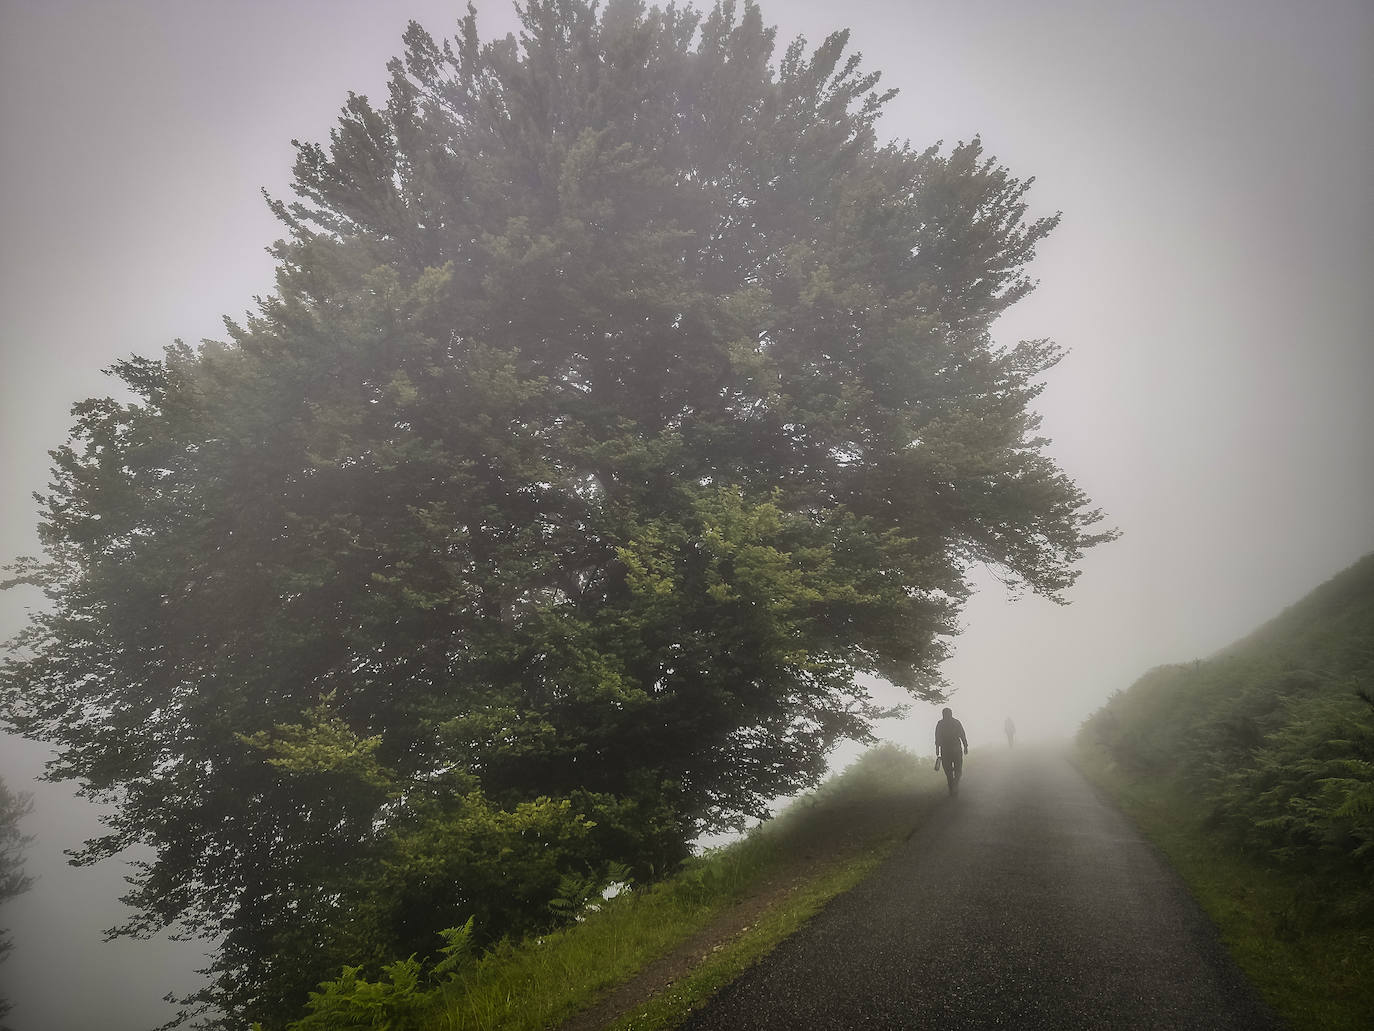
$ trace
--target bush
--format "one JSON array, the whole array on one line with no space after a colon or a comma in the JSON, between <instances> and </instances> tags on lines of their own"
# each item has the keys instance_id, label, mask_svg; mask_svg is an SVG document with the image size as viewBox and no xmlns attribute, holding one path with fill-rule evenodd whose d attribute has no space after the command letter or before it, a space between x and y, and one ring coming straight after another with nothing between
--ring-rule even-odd
<instances>
[{"instance_id":1,"label":"bush","mask_svg":"<svg viewBox=\"0 0 1374 1031\"><path fill-rule=\"evenodd\" d=\"M1157 668L1111 699L1085 722L1079 734L1080 746L1100 751L1128 775L1167 781L1211 808L1210 827L1247 852L1307 877L1328 912L1349 915L1374 913L1374 692L1374 557L1370 555L1256 632L1211 660Z\"/></svg>"}]
</instances>

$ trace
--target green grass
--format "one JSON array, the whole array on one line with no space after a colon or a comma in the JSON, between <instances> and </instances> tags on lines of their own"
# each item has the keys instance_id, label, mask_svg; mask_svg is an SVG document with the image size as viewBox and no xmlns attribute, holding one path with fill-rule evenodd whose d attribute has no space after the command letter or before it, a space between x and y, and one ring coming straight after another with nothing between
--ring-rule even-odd
<instances>
[{"instance_id":1,"label":"green grass","mask_svg":"<svg viewBox=\"0 0 1374 1031\"><path fill-rule=\"evenodd\" d=\"M795 869L798 859L810 855L827 859L809 867L806 876L747 928L710 955L669 989L615 1026L642 1029L670 1027L802 925L831 898L857 884L940 796L944 779L906 751L886 745L875 750L739 842L691 861L681 873L657 885L618 896L574 926L490 952L459 979L437 990L436 1008L422 1026L429 1031L538 1031L559 1025L717 919L724 911L776 877Z\"/></svg>"},{"instance_id":2,"label":"green grass","mask_svg":"<svg viewBox=\"0 0 1374 1031\"><path fill-rule=\"evenodd\" d=\"M1079 750L1079 764L1085 774L1112 798L1166 856L1219 929L1220 936L1243 971L1277 1013L1296 1028L1321 1028L1325 1031L1362 1031L1374 1025L1374 927L1345 925L1324 918L1320 901L1332 888L1244 856L1221 842L1208 830L1206 805L1166 781L1127 776L1100 754Z\"/></svg>"},{"instance_id":3,"label":"green grass","mask_svg":"<svg viewBox=\"0 0 1374 1031\"><path fill-rule=\"evenodd\" d=\"M428 1027L445 1031L534 1031L558 1024L592 1003L602 990L618 984L707 925L715 916L782 864L784 857L778 843L760 835L710 855L663 884L615 898L580 923L512 947L499 948L481 959L472 973L444 989L443 1009Z\"/></svg>"},{"instance_id":4,"label":"green grass","mask_svg":"<svg viewBox=\"0 0 1374 1031\"><path fill-rule=\"evenodd\" d=\"M692 972L665 991L611 1026L613 1031L665 1031L679 1026L692 1010L699 1007L802 926L831 899L855 886L876 868L898 839L890 837L877 843L867 853L838 862L771 909L754 925L705 959Z\"/></svg>"}]
</instances>

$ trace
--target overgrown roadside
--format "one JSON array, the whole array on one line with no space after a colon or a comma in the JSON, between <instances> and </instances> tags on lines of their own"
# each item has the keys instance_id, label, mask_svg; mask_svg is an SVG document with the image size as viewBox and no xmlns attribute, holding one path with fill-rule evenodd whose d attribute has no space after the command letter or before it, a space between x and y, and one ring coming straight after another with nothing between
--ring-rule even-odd
<instances>
[{"instance_id":1,"label":"overgrown roadside","mask_svg":"<svg viewBox=\"0 0 1374 1031\"><path fill-rule=\"evenodd\" d=\"M943 796L943 779L909 752L882 745L738 843L709 853L666 882L618 898L574 927L485 956L473 971L443 988L444 1003L422 1026L440 1031L534 1031L556 1026L562 1031L643 1030L675 1027L687 1014L800 927L829 900L860 882Z\"/></svg>"},{"instance_id":2,"label":"overgrown roadside","mask_svg":"<svg viewBox=\"0 0 1374 1031\"><path fill-rule=\"evenodd\" d=\"M680 1020L799 928L834 897L855 886L883 860L903 837L911 832L939 795L931 789L890 794L883 798L834 803L835 808L811 817L815 825L794 831L793 853L743 900L723 911L706 927L607 995L597 1004L563 1025L560 1031L650 1031L677 1026Z\"/></svg>"},{"instance_id":3,"label":"overgrown roadside","mask_svg":"<svg viewBox=\"0 0 1374 1031\"><path fill-rule=\"evenodd\" d=\"M1258 862L1219 842L1209 830L1207 809L1196 799L1167 783L1127 775L1096 750L1080 747L1073 757L1078 768L1124 812L1166 857L1215 924L1236 962L1271 1007L1293 1027L1318 1027L1332 1031L1364 1031L1374 1020L1374 928L1329 921L1320 896L1331 889Z\"/></svg>"},{"instance_id":4,"label":"overgrown roadside","mask_svg":"<svg viewBox=\"0 0 1374 1031\"><path fill-rule=\"evenodd\" d=\"M679 1026L686 1017L806 923L830 900L860 883L886 856L900 837L892 833L874 841L858 853L797 874L777 890L768 891L754 905L740 906L741 912L729 914L705 934L675 952L659 970L647 971L606 1001L611 1005L604 1013L589 1014L589 1023L572 1022L561 1031L661 1031Z\"/></svg>"}]
</instances>

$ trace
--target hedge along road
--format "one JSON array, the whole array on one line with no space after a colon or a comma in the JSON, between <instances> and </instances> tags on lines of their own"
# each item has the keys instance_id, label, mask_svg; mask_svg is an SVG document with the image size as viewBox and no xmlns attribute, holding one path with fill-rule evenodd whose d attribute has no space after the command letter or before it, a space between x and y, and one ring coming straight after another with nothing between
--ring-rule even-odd
<instances>
[{"instance_id":1,"label":"hedge along road","mask_svg":"<svg viewBox=\"0 0 1374 1031\"><path fill-rule=\"evenodd\" d=\"M871 878L835 902L683 1025L692 1031L799 1031L803 1029L958 1029L1002 1027L1020 1029L1261 1029L1281 1027L1229 959L1212 926L1179 879L1135 829L1058 753L1018 749L1000 756L975 753L966 760L959 796L947 799Z\"/></svg>"}]
</instances>

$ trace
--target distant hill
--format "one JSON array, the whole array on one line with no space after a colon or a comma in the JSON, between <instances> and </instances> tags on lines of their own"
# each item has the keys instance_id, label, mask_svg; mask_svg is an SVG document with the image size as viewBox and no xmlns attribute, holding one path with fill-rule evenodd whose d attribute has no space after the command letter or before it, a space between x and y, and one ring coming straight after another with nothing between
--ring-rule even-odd
<instances>
[{"instance_id":1,"label":"distant hill","mask_svg":"<svg viewBox=\"0 0 1374 1031\"><path fill-rule=\"evenodd\" d=\"M1098 749L1126 775L1164 780L1209 805L1214 830L1253 855L1278 865L1336 880L1340 909L1374 913L1374 557L1371 553L1262 626L1209 659L1152 669L1086 720L1078 736L1082 747Z\"/></svg>"},{"instance_id":2,"label":"distant hill","mask_svg":"<svg viewBox=\"0 0 1374 1031\"><path fill-rule=\"evenodd\" d=\"M1369 674L1374 671L1374 652L1370 651L1374 635L1374 553L1370 553L1250 634L1219 652L1217 658L1253 651L1271 650L1294 656L1310 656L1319 663L1336 664Z\"/></svg>"}]
</instances>

